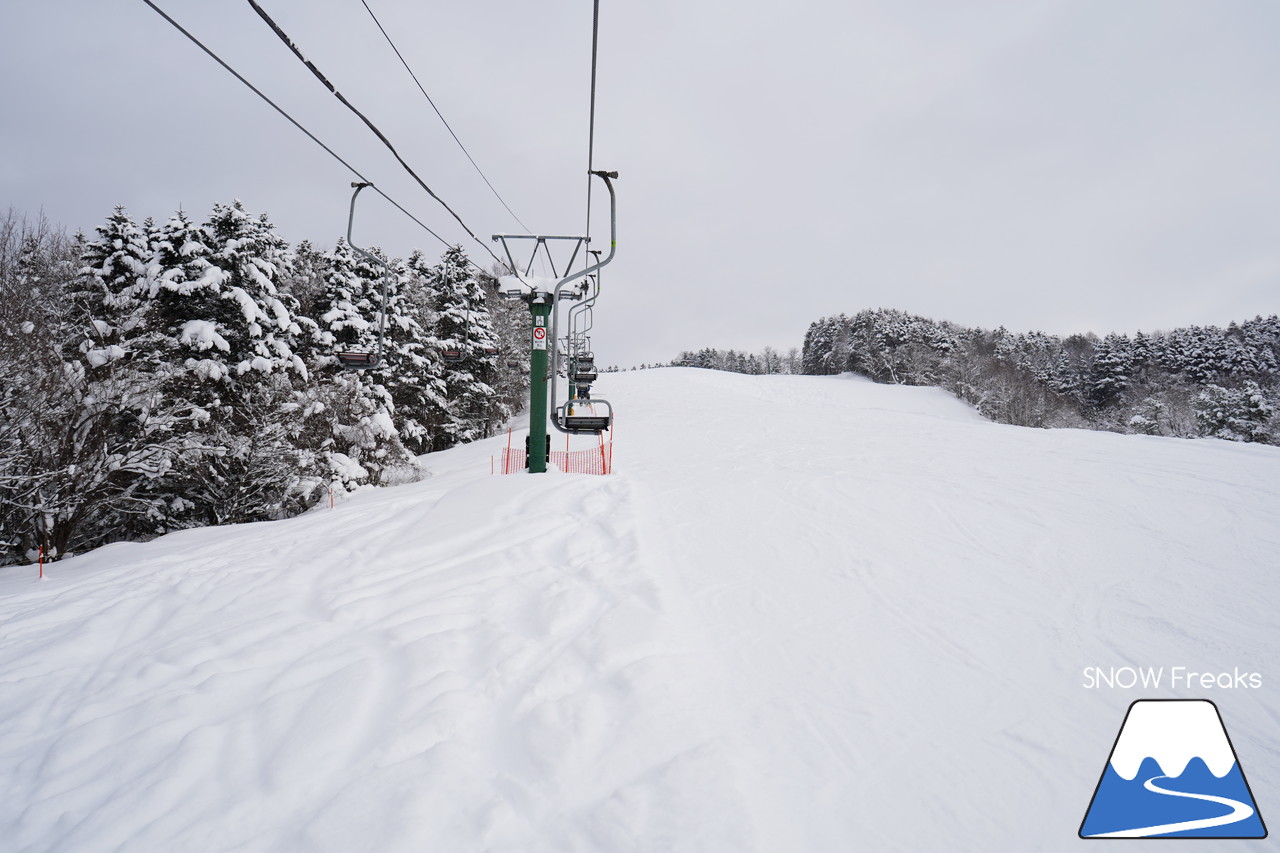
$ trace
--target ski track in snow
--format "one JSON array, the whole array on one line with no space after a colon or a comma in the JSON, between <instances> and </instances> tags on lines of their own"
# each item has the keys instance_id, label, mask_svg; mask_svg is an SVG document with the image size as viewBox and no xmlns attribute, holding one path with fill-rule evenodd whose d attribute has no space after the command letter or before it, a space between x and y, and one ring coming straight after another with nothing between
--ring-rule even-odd
<instances>
[{"instance_id":1,"label":"ski track in snow","mask_svg":"<svg viewBox=\"0 0 1280 853\"><path fill-rule=\"evenodd\" d=\"M8 769L0 827L6 850L505 850L697 849L700 832L735 839L741 808L715 781L723 775L712 729L689 713L698 690L690 652L664 623L663 593L637 566L636 537L624 480L551 476L540 482L523 477L468 478L441 497L427 484L360 496L333 513L321 509L294 521L241 528L229 543L225 531L193 531L144 546L118 545L49 569L56 580L9 598L0 663L5 698L0 758Z\"/></svg>"},{"instance_id":2,"label":"ski track in snow","mask_svg":"<svg viewBox=\"0 0 1280 853\"><path fill-rule=\"evenodd\" d=\"M1126 704L1144 693L1082 690L1082 667L1140 665L1267 671L1276 658L1274 554L1280 551L1280 454L1273 448L990 425L939 390L879 386L845 377L755 377L676 369L601 377L619 415L615 476L488 476L505 436L427 458L436 475L421 483L369 492L284 522L183 532L146 544L118 544L51 566L43 583L26 567L0 568L0 848L16 851L767 851L1075 849L1078 826ZM1256 792L1280 779L1277 708L1264 691L1234 691L1220 701ZM677 429L695 410L700 430Z\"/></svg>"}]
</instances>

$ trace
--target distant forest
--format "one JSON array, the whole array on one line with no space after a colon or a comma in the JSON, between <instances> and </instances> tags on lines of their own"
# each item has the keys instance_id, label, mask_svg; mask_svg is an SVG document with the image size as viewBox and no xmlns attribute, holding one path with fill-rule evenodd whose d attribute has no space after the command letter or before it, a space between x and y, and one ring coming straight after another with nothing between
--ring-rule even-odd
<instances>
[{"instance_id":1,"label":"distant forest","mask_svg":"<svg viewBox=\"0 0 1280 853\"><path fill-rule=\"evenodd\" d=\"M395 260L383 305L381 268L358 257L341 239L330 249L283 241L266 216L252 216L237 202L217 205L202 223L181 210L165 222L137 222L119 207L91 238L13 213L0 218L0 564L34 559L41 548L47 560L120 539L142 539L180 528L285 517L303 510L336 491L421 477L413 456L494 434L527 397L528 311L498 298L494 276L476 269L456 245L433 261L420 252ZM363 373L341 369L335 352L375 350L379 312L387 311L385 363Z\"/></svg>"},{"instance_id":2,"label":"distant forest","mask_svg":"<svg viewBox=\"0 0 1280 853\"><path fill-rule=\"evenodd\" d=\"M780 358L771 350L755 355L707 349L682 353L671 364L753 373L836 374L850 370L882 383L940 386L973 405L983 416L998 422L1033 427L1071 427L1178 437L1213 437L1237 441L1280 444L1280 431L1273 416L1280 406L1280 320L1275 315L1220 327L1195 326L1154 333L1055 336L1039 332L1016 333L965 327L892 310L880 309L822 318L809 325L797 365L793 358Z\"/></svg>"}]
</instances>

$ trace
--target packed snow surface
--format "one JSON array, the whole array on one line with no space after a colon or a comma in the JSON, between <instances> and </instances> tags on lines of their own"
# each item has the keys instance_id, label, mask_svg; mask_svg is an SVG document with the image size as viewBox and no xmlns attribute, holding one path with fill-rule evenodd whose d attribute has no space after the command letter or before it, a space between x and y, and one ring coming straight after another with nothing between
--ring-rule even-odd
<instances>
[{"instance_id":1,"label":"packed snow surface","mask_svg":"<svg viewBox=\"0 0 1280 853\"><path fill-rule=\"evenodd\" d=\"M1149 691L1085 688L1084 666L1168 666L1262 673L1260 689L1160 690L1158 695L1216 701L1264 816L1280 802L1277 609L1280 604L1280 449L1229 443L1016 428L987 423L940 390L875 385L852 377L763 377L672 369L603 375L595 390L617 409L613 476L489 475L505 436L424 458L434 476L415 484L364 492L288 521L184 532L143 544L118 544L50 566L40 582L34 566L0 568L0 846L7 851L620 851L1077 850L1076 832L1129 704Z\"/></svg>"}]
</instances>

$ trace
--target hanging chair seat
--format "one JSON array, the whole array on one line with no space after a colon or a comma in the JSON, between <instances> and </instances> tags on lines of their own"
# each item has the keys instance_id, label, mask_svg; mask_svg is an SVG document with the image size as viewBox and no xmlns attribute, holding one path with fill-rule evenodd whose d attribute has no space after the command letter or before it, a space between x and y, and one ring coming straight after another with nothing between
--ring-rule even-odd
<instances>
[{"instance_id":1,"label":"hanging chair seat","mask_svg":"<svg viewBox=\"0 0 1280 853\"><path fill-rule=\"evenodd\" d=\"M369 352L347 351L345 352L338 352L335 354L338 360L343 367L355 369L368 368L374 366L377 362L375 354Z\"/></svg>"},{"instance_id":2,"label":"hanging chair seat","mask_svg":"<svg viewBox=\"0 0 1280 853\"><path fill-rule=\"evenodd\" d=\"M568 415L563 418L562 427L568 433L599 433L610 429L611 416L589 415Z\"/></svg>"},{"instance_id":3,"label":"hanging chair seat","mask_svg":"<svg viewBox=\"0 0 1280 853\"><path fill-rule=\"evenodd\" d=\"M578 434L587 433L600 433L610 429L612 420L612 406L605 400L577 403L572 400L557 409L554 414L557 425L565 432Z\"/></svg>"}]
</instances>

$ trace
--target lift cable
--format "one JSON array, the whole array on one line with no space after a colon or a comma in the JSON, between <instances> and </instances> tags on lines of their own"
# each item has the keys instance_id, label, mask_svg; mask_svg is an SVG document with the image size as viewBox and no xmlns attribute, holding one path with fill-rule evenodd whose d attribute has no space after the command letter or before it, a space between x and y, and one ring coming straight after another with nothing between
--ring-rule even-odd
<instances>
[{"instance_id":1,"label":"lift cable","mask_svg":"<svg viewBox=\"0 0 1280 853\"><path fill-rule=\"evenodd\" d=\"M425 98L460 148L497 199L512 217L528 233L532 233L502 197L481 169L437 107L400 51L385 29L376 15L365 0L360 0L388 43Z\"/></svg>"},{"instance_id":2,"label":"lift cable","mask_svg":"<svg viewBox=\"0 0 1280 853\"><path fill-rule=\"evenodd\" d=\"M142 0L147 5L237 79L363 182L370 183L363 174L323 142L209 48L150 0ZM454 245L438 234L377 186L371 184L371 188L420 227L446 246ZM483 272L482 268L469 259L470 263Z\"/></svg>"},{"instance_id":3,"label":"lift cable","mask_svg":"<svg viewBox=\"0 0 1280 853\"><path fill-rule=\"evenodd\" d=\"M480 240L455 211L436 194L417 174L401 156L383 133L359 110L341 94L314 64L305 57L289 37L255 0L248 0L249 4L290 50L337 99L360 119L383 143L412 178L434 199L447 210L473 240L483 248L498 264L502 263L496 254L484 243Z\"/></svg>"}]
</instances>

